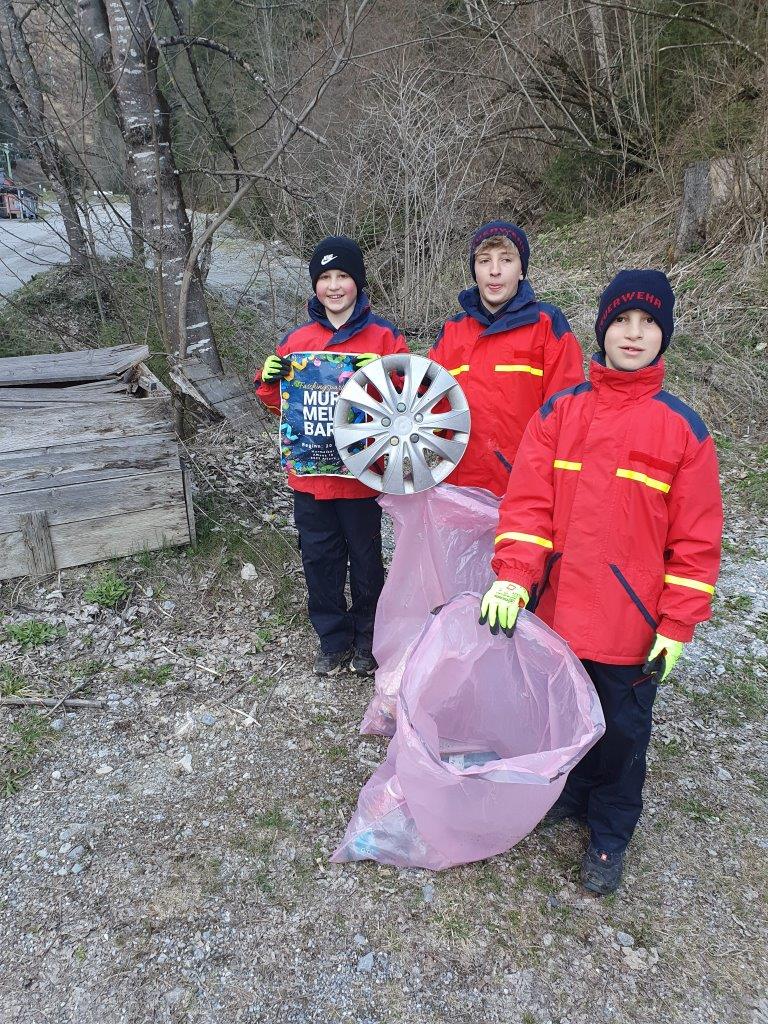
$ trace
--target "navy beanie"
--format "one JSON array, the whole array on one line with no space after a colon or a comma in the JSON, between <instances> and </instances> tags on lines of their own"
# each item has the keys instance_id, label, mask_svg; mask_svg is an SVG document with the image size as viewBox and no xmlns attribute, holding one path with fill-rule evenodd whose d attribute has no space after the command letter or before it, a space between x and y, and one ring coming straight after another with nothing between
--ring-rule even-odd
<instances>
[{"instance_id":1,"label":"navy beanie","mask_svg":"<svg viewBox=\"0 0 768 1024\"><path fill-rule=\"evenodd\" d=\"M527 271L530 253L530 248L526 234L520 227L510 222L496 220L488 223L477 229L473 234L471 238L469 255L470 269L473 279L475 279L474 263L476 250L483 241L491 237L500 236L508 238L516 247L520 256L523 276L527 276Z\"/></svg>"},{"instance_id":2,"label":"navy beanie","mask_svg":"<svg viewBox=\"0 0 768 1024\"><path fill-rule=\"evenodd\" d=\"M659 270L632 269L619 272L613 279L601 295L595 329L599 347L603 352L606 331L615 318L621 313L633 309L645 310L656 322L662 331L661 353L665 351L670 343L673 331L673 313L675 298L667 276Z\"/></svg>"},{"instance_id":3,"label":"navy beanie","mask_svg":"<svg viewBox=\"0 0 768 1024\"><path fill-rule=\"evenodd\" d=\"M351 276L355 283L359 292L365 287L366 279L363 254L358 244L350 238L343 236L331 236L324 239L316 246L309 263L309 271L314 291L319 276L327 270L337 269L345 272Z\"/></svg>"}]
</instances>

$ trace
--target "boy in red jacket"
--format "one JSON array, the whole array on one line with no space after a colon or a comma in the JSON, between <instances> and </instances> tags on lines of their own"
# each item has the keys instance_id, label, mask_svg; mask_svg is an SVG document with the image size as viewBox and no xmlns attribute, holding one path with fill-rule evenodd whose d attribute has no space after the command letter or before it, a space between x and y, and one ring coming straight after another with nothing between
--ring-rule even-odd
<instances>
[{"instance_id":1,"label":"boy in red jacket","mask_svg":"<svg viewBox=\"0 0 768 1024\"><path fill-rule=\"evenodd\" d=\"M499 497L504 494L517 449L528 420L545 401L557 391L584 380L581 349L563 313L555 307L538 301L526 277L530 247L525 232L515 224L498 220L484 225L473 234L469 249L470 270L478 285L459 294L459 301L464 311L446 322L428 356L453 373L461 385L469 404L472 420L469 442L462 460L446 481L454 485L484 487Z\"/></svg>"},{"instance_id":2,"label":"boy in red jacket","mask_svg":"<svg viewBox=\"0 0 768 1024\"><path fill-rule=\"evenodd\" d=\"M327 675L343 670L350 661L353 672L371 676L377 667L371 652L375 609L384 581L381 541L381 513L374 491L350 477L296 475L288 471L288 485L294 490L294 514L307 584L309 617L321 643L314 667L316 674ZM315 295L308 302L310 322L289 332L255 377L257 395L271 412L280 415L280 380L290 372L289 353L326 350L365 353L356 360L358 367L384 355L409 351L399 331L389 322L373 314L365 291L365 270L362 252L355 242L341 235L320 241L310 260L309 271ZM345 593L348 566L352 604L348 609Z\"/></svg>"},{"instance_id":3,"label":"boy in red jacket","mask_svg":"<svg viewBox=\"0 0 768 1024\"><path fill-rule=\"evenodd\" d=\"M523 437L501 510L493 567L499 579L483 597L480 617L494 629L512 630L520 607L527 606L569 642L595 684L605 715L606 733L571 772L562 795L545 820L575 817L587 821L591 840L581 866L585 888L600 895L614 891L620 883L625 851L640 816L653 705L658 683L669 675L698 623L707 620L719 568L723 517L715 446L703 422L685 403L662 389L665 365L661 356L672 338L674 296L665 274L651 270L621 271L602 294L596 325L599 352L592 358L589 381L555 394L532 419Z\"/></svg>"}]
</instances>

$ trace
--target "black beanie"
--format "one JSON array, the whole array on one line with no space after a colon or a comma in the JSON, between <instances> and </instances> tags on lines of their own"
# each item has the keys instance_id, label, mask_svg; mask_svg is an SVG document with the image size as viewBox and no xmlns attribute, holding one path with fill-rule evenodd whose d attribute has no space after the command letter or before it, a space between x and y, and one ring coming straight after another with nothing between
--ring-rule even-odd
<instances>
[{"instance_id":1,"label":"black beanie","mask_svg":"<svg viewBox=\"0 0 768 1024\"><path fill-rule=\"evenodd\" d=\"M502 236L508 238L516 247L520 255L522 271L524 278L527 274L530 252L528 240L524 230L513 223L500 220L494 220L478 228L471 236L469 257L471 276L476 280L474 267L475 253L480 244L486 239L496 236Z\"/></svg>"},{"instance_id":2,"label":"black beanie","mask_svg":"<svg viewBox=\"0 0 768 1024\"><path fill-rule=\"evenodd\" d=\"M322 240L315 249L310 260L309 269L313 290L316 289L317 280L321 274L327 270L337 269L346 272L354 281L359 292L365 287L366 279L363 254L357 243L351 239L344 236L331 236Z\"/></svg>"},{"instance_id":3,"label":"black beanie","mask_svg":"<svg viewBox=\"0 0 768 1024\"><path fill-rule=\"evenodd\" d=\"M675 299L669 280L663 272L656 270L634 269L619 272L609 284L601 295L595 329L599 347L603 352L606 331L615 318L621 313L633 309L640 309L646 312L656 321L662 332L662 343L660 351L664 352L670 343L673 331L673 311Z\"/></svg>"}]
</instances>

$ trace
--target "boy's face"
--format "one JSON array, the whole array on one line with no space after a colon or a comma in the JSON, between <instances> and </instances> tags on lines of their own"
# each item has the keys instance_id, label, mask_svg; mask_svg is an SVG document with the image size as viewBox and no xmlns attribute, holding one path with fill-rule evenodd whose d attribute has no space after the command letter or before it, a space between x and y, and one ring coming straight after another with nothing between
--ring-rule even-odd
<instances>
[{"instance_id":1,"label":"boy's face","mask_svg":"<svg viewBox=\"0 0 768 1024\"><path fill-rule=\"evenodd\" d=\"M520 281L524 278L520 257L516 247L510 243L508 246L487 248L476 254L474 262L475 277L483 303L491 313L495 313L517 294Z\"/></svg>"},{"instance_id":2,"label":"boy's face","mask_svg":"<svg viewBox=\"0 0 768 1024\"><path fill-rule=\"evenodd\" d=\"M651 316L643 310L634 309L621 313L612 321L605 334L604 344L606 364L609 368L626 371L636 370L649 365L659 354L663 340L662 329Z\"/></svg>"},{"instance_id":3,"label":"boy's face","mask_svg":"<svg viewBox=\"0 0 768 1024\"><path fill-rule=\"evenodd\" d=\"M323 304L327 313L332 315L336 318L343 318L353 312L358 292L357 287L352 277L343 270L333 269L324 272L318 277L315 290L318 300Z\"/></svg>"}]
</instances>

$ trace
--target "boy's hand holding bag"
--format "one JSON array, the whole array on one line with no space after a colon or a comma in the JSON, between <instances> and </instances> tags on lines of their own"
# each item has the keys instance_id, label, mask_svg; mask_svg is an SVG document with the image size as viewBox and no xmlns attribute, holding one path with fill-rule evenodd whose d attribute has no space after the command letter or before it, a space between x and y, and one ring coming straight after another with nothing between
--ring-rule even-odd
<instances>
[{"instance_id":1,"label":"boy's hand holding bag","mask_svg":"<svg viewBox=\"0 0 768 1024\"><path fill-rule=\"evenodd\" d=\"M488 624L492 634L497 635L500 627L507 637L511 637L513 633L519 611L526 606L529 600L529 594L523 587L511 582L497 580L482 598L479 624Z\"/></svg>"}]
</instances>

